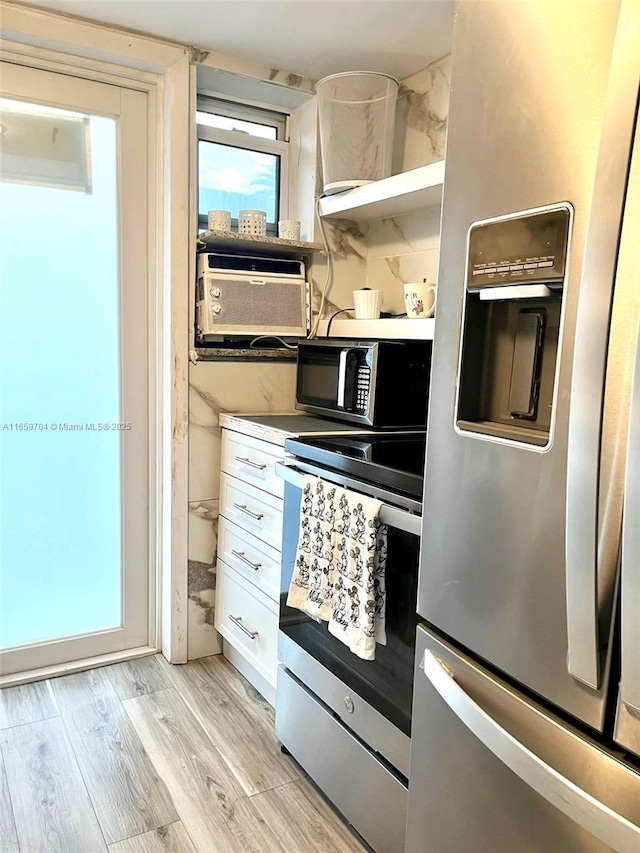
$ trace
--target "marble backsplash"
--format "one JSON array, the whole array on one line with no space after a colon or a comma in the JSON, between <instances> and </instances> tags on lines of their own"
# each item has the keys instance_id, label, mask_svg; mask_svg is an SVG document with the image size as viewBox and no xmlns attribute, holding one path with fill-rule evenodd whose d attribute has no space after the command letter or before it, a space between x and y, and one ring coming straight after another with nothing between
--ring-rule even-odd
<instances>
[{"instance_id":1,"label":"marble backsplash","mask_svg":"<svg viewBox=\"0 0 640 853\"><path fill-rule=\"evenodd\" d=\"M401 81L397 99L393 165L393 173L403 172L444 159L445 152L451 69L451 57L448 55Z\"/></svg>"},{"instance_id":2,"label":"marble backsplash","mask_svg":"<svg viewBox=\"0 0 640 853\"><path fill-rule=\"evenodd\" d=\"M219 489L220 463L222 431L219 422L219 413L284 412L293 411L295 362L246 362L201 362L189 365L189 483L188 658L192 659L221 652L220 638L214 627Z\"/></svg>"},{"instance_id":3,"label":"marble backsplash","mask_svg":"<svg viewBox=\"0 0 640 853\"><path fill-rule=\"evenodd\" d=\"M383 310L396 314L404 313L403 283L421 281L425 278L431 283L436 283L439 246L440 219L439 210L428 209L370 223L367 262L366 287L384 290Z\"/></svg>"},{"instance_id":4,"label":"marble backsplash","mask_svg":"<svg viewBox=\"0 0 640 853\"><path fill-rule=\"evenodd\" d=\"M352 290L367 286L368 223L333 220L324 222L325 235L331 255L332 271L332 283L325 296L323 309L320 316L324 318L331 317L336 311L353 306ZM327 271L327 258L324 254L316 253L313 257L310 273L312 278L312 309L314 317L318 315Z\"/></svg>"},{"instance_id":5,"label":"marble backsplash","mask_svg":"<svg viewBox=\"0 0 640 853\"><path fill-rule=\"evenodd\" d=\"M219 481L221 442L220 413L279 412L292 411L294 406L295 362L201 362L189 365L189 502L219 499Z\"/></svg>"},{"instance_id":6,"label":"marble backsplash","mask_svg":"<svg viewBox=\"0 0 640 853\"><path fill-rule=\"evenodd\" d=\"M211 654L218 654L221 650L220 638L214 627L216 576L215 565L217 549L218 515L219 500L189 502L188 589L188 658L193 659Z\"/></svg>"}]
</instances>

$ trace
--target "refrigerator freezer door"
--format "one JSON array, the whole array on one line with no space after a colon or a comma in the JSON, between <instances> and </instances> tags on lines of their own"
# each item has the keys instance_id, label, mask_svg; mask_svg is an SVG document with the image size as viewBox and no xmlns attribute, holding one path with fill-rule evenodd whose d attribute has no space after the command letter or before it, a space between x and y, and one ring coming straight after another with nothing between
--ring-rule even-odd
<instances>
[{"instance_id":1,"label":"refrigerator freezer door","mask_svg":"<svg viewBox=\"0 0 640 853\"><path fill-rule=\"evenodd\" d=\"M618 15L618 3L565 2L553 5L553 24L547 17L552 5L540 2L507 2L458 2L453 39L453 65L439 272L439 294L428 423L423 526L418 611L426 621L515 680L596 729L603 728L607 668L596 689L569 674L566 566L566 508L568 433L573 349L584 251ZM534 447L456 430L455 422L467 235L471 222L568 201L574 212L564 289L557 369L548 448ZM603 371L592 379L600 389L600 406L587 417L601 422ZM596 590L587 577L587 595L595 608ZM610 301L614 272L611 268L604 284ZM614 215L605 227L619 234L620 222ZM612 563L605 587L610 591L616 566ZM540 45L544 45L544 62L540 61ZM603 347L609 334L605 323Z\"/></svg>"},{"instance_id":2,"label":"refrigerator freezer door","mask_svg":"<svg viewBox=\"0 0 640 853\"><path fill-rule=\"evenodd\" d=\"M635 322L636 334L635 365L632 386L627 451L621 560L621 667L620 690L615 736L616 741L640 757L640 271L640 242L637 237L640 232L640 132L636 131L636 137L631 167L620 253L620 272L628 277L634 302L628 310Z\"/></svg>"},{"instance_id":3,"label":"refrigerator freezer door","mask_svg":"<svg viewBox=\"0 0 640 853\"><path fill-rule=\"evenodd\" d=\"M417 661L424 661L424 668L415 668L412 746L406 853L535 853L591 853L614 850L631 852L640 849L640 775L575 731L570 730L500 682L422 627L418 628Z\"/></svg>"},{"instance_id":4,"label":"refrigerator freezer door","mask_svg":"<svg viewBox=\"0 0 640 853\"><path fill-rule=\"evenodd\" d=\"M620 691L617 713L615 738L618 743L640 756L640 333L638 337L629 437L621 564L622 637Z\"/></svg>"}]
</instances>

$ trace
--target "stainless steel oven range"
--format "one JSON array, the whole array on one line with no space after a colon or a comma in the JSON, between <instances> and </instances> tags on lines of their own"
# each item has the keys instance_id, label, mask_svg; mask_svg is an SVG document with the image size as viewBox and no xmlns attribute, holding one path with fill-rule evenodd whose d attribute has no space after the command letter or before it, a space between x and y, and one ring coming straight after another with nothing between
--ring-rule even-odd
<instances>
[{"instance_id":1,"label":"stainless steel oven range","mask_svg":"<svg viewBox=\"0 0 640 853\"><path fill-rule=\"evenodd\" d=\"M376 853L396 853L404 848L409 762L416 625L416 602L425 433L385 433L286 440L285 449L296 456L277 467L285 482L279 645L279 665L276 704L276 734L281 742ZM317 622L286 604L298 539L303 478L305 473L383 501L379 520L388 526L386 577L386 645L376 645L375 661L361 660L328 631L326 622Z\"/></svg>"}]
</instances>

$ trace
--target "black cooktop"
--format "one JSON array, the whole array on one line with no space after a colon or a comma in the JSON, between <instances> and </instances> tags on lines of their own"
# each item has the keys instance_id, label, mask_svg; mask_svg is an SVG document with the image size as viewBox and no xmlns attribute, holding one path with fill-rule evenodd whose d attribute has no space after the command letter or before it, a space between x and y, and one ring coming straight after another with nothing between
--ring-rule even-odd
<instances>
[{"instance_id":1,"label":"black cooktop","mask_svg":"<svg viewBox=\"0 0 640 853\"><path fill-rule=\"evenodd\" d=\"M285 449L300 459L403 493L422 500L426 435L425 431L398 435L388 433L325 437L312 437L285 440Z\"/></svg>"}]
</instances>

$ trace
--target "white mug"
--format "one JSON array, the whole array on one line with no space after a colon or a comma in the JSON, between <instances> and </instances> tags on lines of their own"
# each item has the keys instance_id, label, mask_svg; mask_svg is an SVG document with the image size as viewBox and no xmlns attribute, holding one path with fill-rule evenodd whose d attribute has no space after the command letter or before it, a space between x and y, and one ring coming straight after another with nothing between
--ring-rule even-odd
<instances>
[{"instance_id":1,"label":"white mug","mask_svg":"<svg viewBox=\"0 0 640 853\"><path fill-rule=\"evenodd\" d=\"M428 318L434 315L436 303L436 284L428 284L425 280L421 282L405 283L403 287L404 291L404 299L407 317L414 318Z\"/></svg>"},{"instance_id":2,"label":"white mug","mask_svg":"<svg viewBox=\"0 0 640 853\"><path fill-rule=\"evenodd\" d=\"M231 215L230 211L224 210L208 210L208 231L231 231Z\"/></svg>"},{"instance_id":3,"label":"white mug","mask_svg":"<svg viewBox=\"0 0 640 853\"><path fill-rule=\"evenodd\" d=\"M356 319L375 319L379 318L382 305L383 292L381 290L362 289L353 291L354 306Z\"/></svg>"},{"instance_id":4,"label":"white mug","mask_svg":"<svg viewBox=\"0 0 640 853\"><path fill-rule=\"evenodd\" d=\"M300 230L301 226L300 221L292 219L278 221L278 238L296 241L300 241Z\"/></svg>"}]
</instances>

